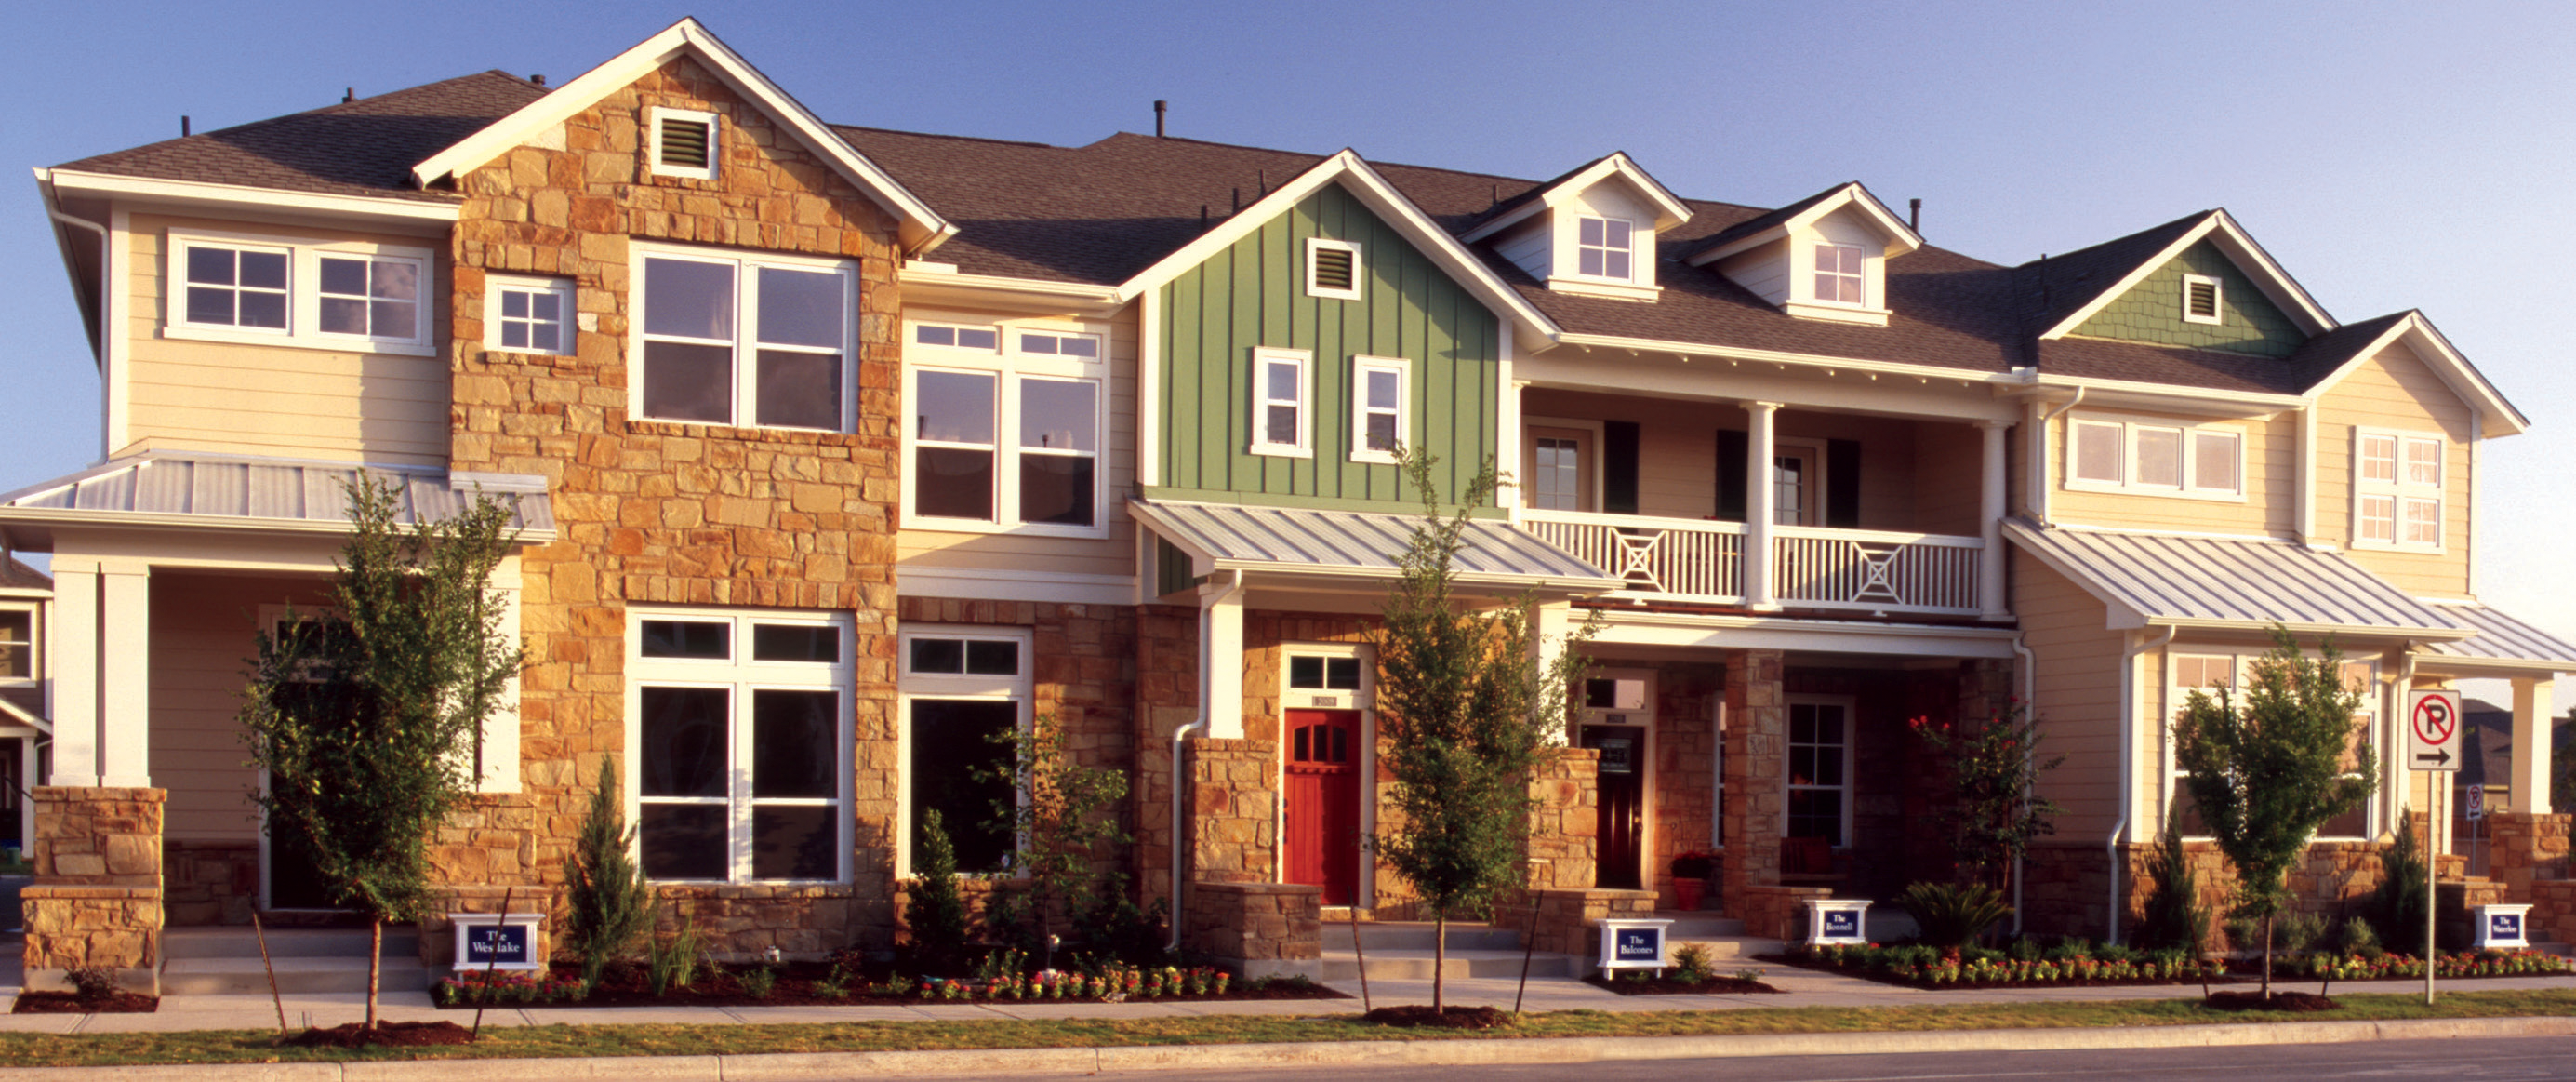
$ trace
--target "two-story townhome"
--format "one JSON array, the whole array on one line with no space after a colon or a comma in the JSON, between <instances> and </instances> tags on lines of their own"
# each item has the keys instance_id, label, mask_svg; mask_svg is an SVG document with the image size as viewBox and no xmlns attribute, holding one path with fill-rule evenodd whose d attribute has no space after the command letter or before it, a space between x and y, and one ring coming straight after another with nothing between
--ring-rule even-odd
<instances>
[{"instance_id":1,"label":"two-story townhome","mask_svg":"<svg viewBox=\"0 0 2576 1082\"><path fill-rule=\"evenodd\" d=\"M890 947L921 813L942 809L968 869L1001 872L1014 839L985 820L994 734L1055 718L1076 760L1129 774L1131 847L1102 856L1201 950L1259 971L1311 967L1318 907L1410 916L1409 892L1361 846L1383 803L1367 631L1422 504L1397 453L1433 454L1440 499L1470 503L1459 585L1482 605L1533 601L1551 635L1591 620L1594 668L1546 778L1530 885L1588 914L1664 903L1675 854L1718 849L1717 906L1769 930L1821 892L1878 897L1951 870L1929 813L1944 798L1906 724L2032 710L2066 763L2043 783L2068 813L2020 878L2034 927L2114 935L2176 796L2165 723L2189 689L2237 679L2274 624L2343 647L2383 752L2405 689L2473 676L2515 679L2517 731L2545 724L2552 674L2576 668L2576 650L2474 600L2479 445L2527 422L2419 313L2340 324L2221 210L2016 267L1944 251L1856 182L1774 210L1679 198L1623 152L1539 181L1132 134L1069 148L826 124L692 20L556 88L490 71L39 170L106 391L101 462L0 496L0 543L52 554L51 761L37 796L28 967L157 966L160 929L328 906L302 862L260 830L234 719L241 662L261 629L325 607L345 485L362 470L401 483L407 518L435 517L484 492L517 500L521 544L498 578L527 659L513 709L479 735L476 797L435 848L455 908L553 886L603 757L615 758L646 875L728 952ZM2360 866L2422 797L2395 773L2366 814L2330 828L2318 852ZM2516 778L2545 776L2547 741L2517 738Z\"/></svg>"}]
</instances>

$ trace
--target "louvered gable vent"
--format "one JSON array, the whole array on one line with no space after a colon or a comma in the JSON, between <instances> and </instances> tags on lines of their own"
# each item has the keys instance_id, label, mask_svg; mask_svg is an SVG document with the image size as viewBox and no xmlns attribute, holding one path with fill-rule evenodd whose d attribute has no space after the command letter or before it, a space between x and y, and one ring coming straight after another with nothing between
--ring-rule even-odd
<instances>
[{"instance_id":1,"label":"louvered gable vent","mask_svg":"<svg viewBox=\"0 0 2576 1082\"><path fill-rule=\"evenodd\" d=\"M1316 285L1321 289L1344 290L1352 289L1353 269L1351 252L1337 250L1323 250L1318 252L1316 272Z\"/></svg>"},{"instance_id":2,"label":"louvered gable vent","mask_svg":"<svg viewBox=\"0 0 2576 1082\"><path fill-rule=\"evenodd\" d=\"M2183 279L2183 319L2188 322L2214 324L2221 322L2221 287L2218 279L2200 275L2185 275Z\"/></svg>"},{"instance_id":3,"label":"louvered gable vent","mask_svg":"<svg viewBox=\"0 0 2576 1082\"><path fill-rule=\"evenodd\" d=\"M714 179L718 139L718 120L716 114L656 107L652 112L653 144L651 154L652 170L655 174L696 179Z\"/></svg>"},{"instance_id":4,"label":"louvered gable vent","mask_svg":"<svg viewBox=\"0 0 2576 1082\"><path fill-rule=\"evenodd\" d=\"M1360 252L1356 244L1317 237L1307 240L1307 294L1322 298L1352 300L1360 299L1357 286Z\"/></svg>"}]
</instances>

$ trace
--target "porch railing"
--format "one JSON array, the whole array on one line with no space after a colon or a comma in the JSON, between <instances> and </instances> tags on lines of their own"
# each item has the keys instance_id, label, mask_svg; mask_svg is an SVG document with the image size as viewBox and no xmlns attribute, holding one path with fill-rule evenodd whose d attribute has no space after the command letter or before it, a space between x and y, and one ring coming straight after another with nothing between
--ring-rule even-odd
<instances>
[{"instance_id":1,"label":"porch railing","mask_svg":"<svg viewBox=\"0 0 2576 1082\"><path fill-rule=\"evenodd\" d=\"M1785 607L1926 615L1978 615L1982 539L1975 537L1776 525L1771 532L1773 595ZM1527 510L1520 513L1520 527L1629 583L1614 597L1712 604L1746 603L1743 551L1748 542L1745 524L1642 516Z\"/></svg>"}]
</instances>

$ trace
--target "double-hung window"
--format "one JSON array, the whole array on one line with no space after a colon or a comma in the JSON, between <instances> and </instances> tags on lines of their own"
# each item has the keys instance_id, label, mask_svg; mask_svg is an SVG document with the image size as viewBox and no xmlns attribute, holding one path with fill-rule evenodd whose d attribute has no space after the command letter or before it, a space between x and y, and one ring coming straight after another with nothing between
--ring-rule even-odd
<instances>
[{"instance_id":1,"label":"double-hung window","mask_svg":"<svg viewBox=\"0 0 2576 1082\"><path fill-rule=\"evenodd\" d=\"M1105 339L1099 333L1071 328L917 323L910 326L906 357L910 380L906 432L912 469L905 476L911 515L928 529L1008 529L1097 537L1104 528Z\"/></svg>"},{"instance_id":2,"label":"double-hung window","mask_svg":"<svg viewBox=\"0 0 2576 1082\"><path fill-rule=\"evenodd\" d=\"M962 872L1002 872L1015 848L1012 830L997 813L1015 804L1011 735L1031 724L1030 634L1011 628L914 626L903 629L899 644L904 722L905 851L909 868L926 813L937 810Z\"/></svg>"},{"instance_id":3,"label":"double-hung window","mask_svg":"<svg viewBox=\"0 0 2576 1082\"><path fill-rule=\"evenodd\" d=\"M2444 547L2444 495L2446 439L2436 434L2356 428L2354 433L2353 476L2353 543L2361 546L2437 551Z\"/></svg>"},{"instance_id":4,"label":"double-hung window","mask_svg":"<svg viewBox=\"0 0 2576 1082\"><path fill-rule=\"evenodd\" d=\"M1865 304L1865 251L1857 245L1820 244L1815 245L1815 298L1818 302L1859 306Z\"/></svg>"},{"instance_id":5,"label":"double-hung window","mask_svg":"<svg viewBox=\"0 0 2576 1082\"><path fill-rule=\"evenodd\" d=\"M1311 354L1296 350L1257 348L1252 351L1251 453L1265 455L1311 457Z\"/></svg>"},{"instance_id":6,"label":"double-hung window","mask_svg":"<svg viewBox=\"0 0 2576 1082\"><path fill-rule=\"evenodd\" d=\"M573 282L568 279L495 275L486 275L485 346L515 352L548 355L571 355L574 351L573 318Z\"/></svg>"},{"instance_id":7,"label":"double-hung window","mask_svg":"<svg viewBox=\"0 0 2576 1082\"><path fill-rule=\"evenodd\" d=\"M635 406L640 418L725 425L849 431L854 379L849 378L856 278L848 262L772 256L738 257L714 251L640 246L643 314L636 324L636 354L642 361Z\"/></svg>"},{"instance_id":8,"label":"double-hung window","mask_svg":"<svg viewBox=\"0 0 2576 1082\"><path fill-rule=\"evenodd\" d=\"M2070 420L2065 486L2069 488L2227 500L2243 499L2243 432L2232 428L2166 421L2079 416Z\"/></svg>"},{"instance_id":9,"label":"double-hung window","mask_svg":"<svg viewBox=\"0 0 2576 1082\"><path fill-rule=\"evenodd\" d=\"M170 300L163 332L167 337L373 352L430 354L434 257L428 250L370 244L268 240L173 232L169 237Z\"/></svg>"},{"instance_id":10,"label":"double-hung window","mask_svg":"<svg viewBox=\"0 0 2576 1082\"><path fill-rule=\"evenodd\" d=\"M1851 801L1850 765L1853 699L1843 697L1797 695L1790 698L1786 763L1787 813L1784 820L1784 837L1822 839L1835 848L1849 845Z\"/></svg>"},{"instance_id":11,"label":"double-hung window","mask_svg":"<svg viewBox=\"0 0 2576 1082\"><path fill-rule=\"evenodd\" d=\"M1399 450L1410 442L1407 420L1409 414L1408 373L1410 364L1401 358L1359 356L1353 357L1352 402L1353 407L1351 461L1392 465Z\"/></svg>"},{"instance_id":12,"label":"double-hung window","mask_svg":"<svg viewBox=\"0 0 2576 1082\"><path fill-rule=\"evenodd\" d=\"M853 695L852 626L849 616L817 613L629 610L628 739L633 755L639 844L645 875L653 880L716 882L832 882L847 879Z\"/></svg>"},{"instance_id":13,"label":"double-hung window","mask_svg":"<svg viewBox=\"0 0 2576 1082\"><path fill-rule=\"evenodd\" d=\"M1634 280L1634 225L1627 220L1584 216L1576 219L1576 271L1580 276L1626 282Z\"/></svg>"},{"instance_id":14,"label":"double-hung window","mask_svg":"<svg viewBox=\"0 0 2576 1082\"><path fill-rule=\"evenodd\" d=\"M0 684L32 682L36 677L34 643L36 623L34 606L22 607L0 607Z\"/></svg>"}]
</instances>

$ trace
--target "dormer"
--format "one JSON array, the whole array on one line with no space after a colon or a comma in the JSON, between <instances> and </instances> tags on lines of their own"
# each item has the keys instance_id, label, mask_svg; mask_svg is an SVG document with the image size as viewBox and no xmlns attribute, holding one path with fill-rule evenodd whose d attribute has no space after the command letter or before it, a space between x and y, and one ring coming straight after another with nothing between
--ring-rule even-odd
<instances>
[{"instance_id":1,"label":"dormer","mask_svg":"<svg viewBox=\"0 0 2576 1082\"><path fill-rule=\"evenodd\" d=\"M1889 316L1885 280L1885 261L1921 248L1922 240L1910 227L1855 181L1731 227L1714 235L1684 261L1693 266L1713 266L1720 274L1796 318L1886 326Z\"/></svg>"},{"instance_id":2,"label":"dormer","mask_svg":"<svg viewBox=\"0 0 2576 1082\"><path fill-rule=\"evenodd\" d=\"M1557 292L1652 302L1658 296L1656 236L1687 221L1692 211L1623 153L1613 153L1498 205L1488 218L1459 238L1469 244L1490 239L1496 252Z\"/></svg>"}]
</instances>

